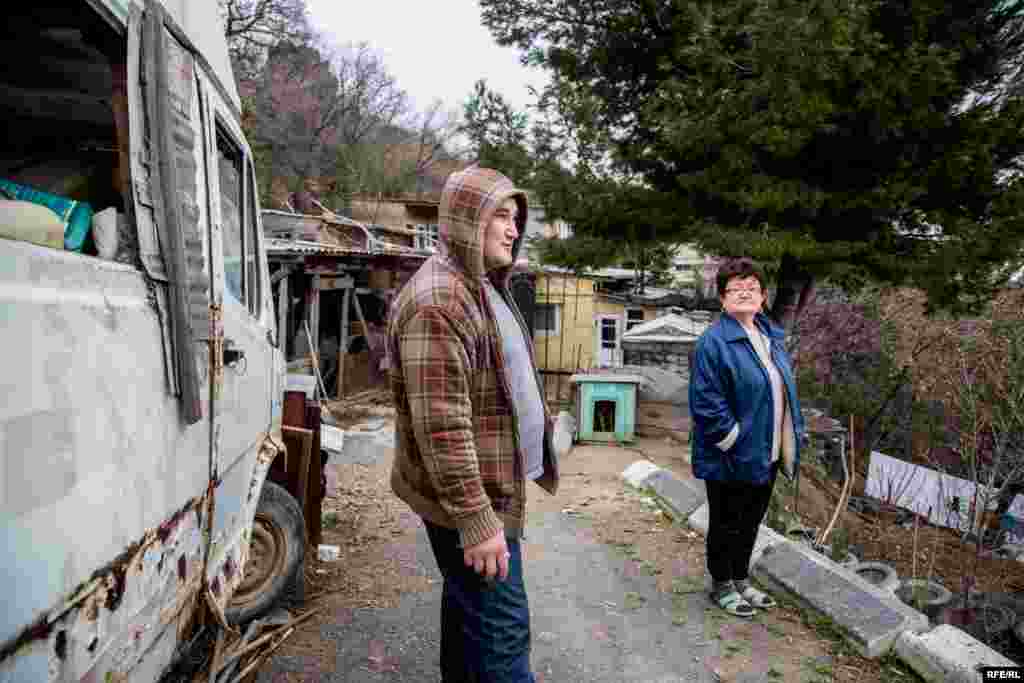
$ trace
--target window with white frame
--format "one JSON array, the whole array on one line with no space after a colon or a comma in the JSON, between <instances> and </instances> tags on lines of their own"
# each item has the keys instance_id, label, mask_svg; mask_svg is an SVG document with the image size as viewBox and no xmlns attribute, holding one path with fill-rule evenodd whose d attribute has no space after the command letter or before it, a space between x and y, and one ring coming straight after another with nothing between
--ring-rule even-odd
<instances>
[{"instance_id":1,"label":"window with white frame","mask_svg":"<svg viewBox=\"0 0 1024 683\"><path fill-rule=\"evenodd\" d=\"M534 316L534 331L535 335L556 335L560 333L561 319L561 304L539 303L535 305Z\"/></svg>"},{"instance_id":2,"label":"window with white frame","mask_svg":"<svg viewBox=\"0 0 1024 683\"><path fill-rule=\"evenodd\" d=\"M643 323L644 321L644 311L641 309L627 309L626 314L626 331L628 331L634 327Z\"/></svg>"},{"instance_id":3,"label":"window with white frame","mask_svg":"<svg viewBox=\"0 0 1024 683\"><path fill-rule=\"evenodd\" d=\"M419 224L415 226L416 234L414 240L416 249L422 251L436 251L439 235L439 224Z\"/></svg>"}]
</instances>

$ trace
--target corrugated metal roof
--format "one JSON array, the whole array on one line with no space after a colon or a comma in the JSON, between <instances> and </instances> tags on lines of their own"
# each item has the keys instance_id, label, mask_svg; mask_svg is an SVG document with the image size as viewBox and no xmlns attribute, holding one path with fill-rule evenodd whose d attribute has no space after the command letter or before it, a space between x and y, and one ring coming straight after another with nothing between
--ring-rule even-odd
<instances>
[{"instance_id":1,"label":"corrugated metal roof","mask_svg":"<svg viewBox=\"0 0 1024 683\"><path fill-rule=\"evenodd\" d=\"M399 255L426 258L430 256L432 252L423 251L375 240L373 250L353 247L346 247L311 241L274 238L266 238L267 254L327 255L335 255L339 256L350 255Z\"/></svg>"},{"instance_id":2,"label":"corrugated metal roof","mask_svg":"<svg viewBox=\"0 0 1024 683\"><path fill-rule=\"evenodd\" d=\"M317 242L301 240L292 240L276 238L266 238L267 253L280 253L310 255L324 254L331 255L369 254L370 252L364 249L344 247Z\"/></svg>"}]
</instances>

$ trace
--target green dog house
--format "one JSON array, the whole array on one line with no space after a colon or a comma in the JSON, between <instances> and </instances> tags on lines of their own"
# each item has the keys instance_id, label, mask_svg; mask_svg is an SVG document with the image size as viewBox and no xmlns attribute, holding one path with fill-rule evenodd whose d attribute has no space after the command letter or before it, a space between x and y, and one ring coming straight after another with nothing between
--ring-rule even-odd
<instances>
[{"instance_id":1,"label":"green dog house","mask_svg":"<svg viewBox=\"0 0 1024 683\"><path fill-rule=\"evenodd\" d=\"M578 415L578 440L602 442L633 442L636 436L637 394L638 385L645 379L640 375L592 374L576 374L571 377L571 383L576 384L576 403Z\"/></svg>"}]
</instances>

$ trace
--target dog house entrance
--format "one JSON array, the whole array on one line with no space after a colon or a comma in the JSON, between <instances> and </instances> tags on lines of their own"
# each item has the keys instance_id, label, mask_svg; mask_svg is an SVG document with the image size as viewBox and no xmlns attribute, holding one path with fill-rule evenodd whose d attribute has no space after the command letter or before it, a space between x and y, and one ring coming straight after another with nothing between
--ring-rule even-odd
<instances>
[{"instance_id":1,"label":"dog house entrance","mask_svg":"<svg viewBox=\"0 0 1024 683\"><path fill-rule=\"evenodd\" d=\"M616 419L617 401L613 400L597 400L594 406L594 431L599 432L610 433L616 431Z\"/></svg>"},{"instance_id":2,"label":"dog house entrance","mask_svg":"<svg viewBox=\"0 0 1024 683\"><path fill-rule=\"evenodd\" d=\"M579 441L614 442L629 442L635 439L636 405L637 386L643 381L642 377L635 375L601 374L578 374L572 376L570 381L576 385L576 403L579 423L578 436Z\"/></svg>"}]
</instances>

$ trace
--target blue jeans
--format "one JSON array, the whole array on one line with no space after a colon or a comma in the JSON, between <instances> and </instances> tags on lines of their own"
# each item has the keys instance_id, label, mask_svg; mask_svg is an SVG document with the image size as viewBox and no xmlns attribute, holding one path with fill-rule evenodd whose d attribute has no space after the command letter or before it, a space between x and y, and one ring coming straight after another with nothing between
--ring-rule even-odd
<instances>
[{"instance_id":1,"label":"blue jeans","mask_svg":"<svg viewBox=\"0 0 1024 683\"><path fill-rule=\"evenodd\" d=\"M465 565L457 531L434 525L424 520L433 551L444 580L441 615L441 673L443 683L536 683L530 668L530 623L527 597L523 581L520 542L516 539L506 538L510 556L507 580L487 580Z\"/></svg>"}]
</instances>

